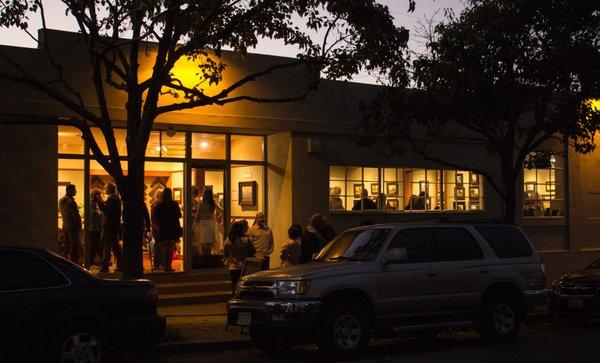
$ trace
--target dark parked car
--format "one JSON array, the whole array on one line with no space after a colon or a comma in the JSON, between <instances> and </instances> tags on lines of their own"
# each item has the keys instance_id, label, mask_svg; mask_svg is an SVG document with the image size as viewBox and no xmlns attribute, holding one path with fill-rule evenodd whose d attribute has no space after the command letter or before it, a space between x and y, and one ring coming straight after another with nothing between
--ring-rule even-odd
<instances>
[{"instance_id":1,"label":"dark parked car","mask_svg":"<svg viewBox=\"0 0 600 363\"><path fill-rule=\"evenodd\" d=\"M158 297L156 289L150 280L123 281L100 279L81 267L47 250L27 247L0 247L0 357L12 356L9 361L29 361L36 357L42 357L50 361L75 362L99 362L108 347L150 346L158 343L163 336L165 328L165 318L158 315L156 310Z\"/></svg>"},{"instance_id":2,"label":"dark parked car","mask_svg":"<svg viewBox=\"0 0 600 363\"><path fill-rule=\"evenodd\" d=\"M574 322L583 323L593 317L600 317L600 258L583 270L567 274L554 281L550 303L550 311L552 314L566 317Z\"/></svg>"}]
</instances>

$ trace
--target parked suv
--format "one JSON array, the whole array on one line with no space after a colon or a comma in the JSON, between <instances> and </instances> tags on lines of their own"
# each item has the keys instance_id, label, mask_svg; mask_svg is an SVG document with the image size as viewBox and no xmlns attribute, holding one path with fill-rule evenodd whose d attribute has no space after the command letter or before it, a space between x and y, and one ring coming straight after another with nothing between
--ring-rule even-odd
<instances>
[{"instance_id":1,"label":"parked suv","mask_svg":"<svg viewBox=\"0 0 600 363\"><path fill-rule=\"evenodd\" d=\"M261 272L242 278L237 285L234 298L228 302L228 321L230 325L249 326L252 339L259 348L269 351L282 351L290 348L299 336L316 338L319 348L338 355L351 355L365 347L372 333L408 332L419 335L446 328L475 326L484 340L494 342L508 342L518 334L522 317L534 307L546 303L545 272L537 253L522 231L514 225L490 224L421 223L417 224L388 224L356 228L344 232L328 244L311 263Z\"/></svg>"}]
</instances>

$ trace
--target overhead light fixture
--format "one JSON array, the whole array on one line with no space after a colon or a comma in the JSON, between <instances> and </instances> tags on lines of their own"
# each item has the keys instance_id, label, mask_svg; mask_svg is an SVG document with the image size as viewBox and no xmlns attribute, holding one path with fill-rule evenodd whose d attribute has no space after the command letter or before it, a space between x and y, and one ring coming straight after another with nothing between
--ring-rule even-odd
<instances>
[{"instance_id":1,"label":"overhead light fixture","mask_svg":"<svg viewBox=\"0 0 600 363\"><path fill-rule=\"evenodd\" d=\"M209 145L207 141L201 141L200 143L200 147L204 149L208 148Z\"/></svg>"},{"instance_id":2,"label":"overhead light fixture","mask_svg":"<svg viewBox=\"0 0 600 363\"><path fill-rule=\"evenodd\" d=\"M170 127L166 130L165 134L169 137L174 137L176 134L176 132L174 128Z\"/></svg>"}]
</instances>

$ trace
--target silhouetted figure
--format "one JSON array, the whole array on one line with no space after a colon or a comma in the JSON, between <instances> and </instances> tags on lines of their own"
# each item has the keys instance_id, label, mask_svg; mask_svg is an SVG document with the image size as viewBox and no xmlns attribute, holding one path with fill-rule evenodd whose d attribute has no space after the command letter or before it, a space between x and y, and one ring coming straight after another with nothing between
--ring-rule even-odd
<instances>
[{"instance_id":1,"label":"silhouetted figure","mask_svg":"<svg viewBox=\"0 0 600 363\"><path fill-rule=\"evenodd\" d=\"M121 271L121 258L122 254L119 242L121 234L121 219L122 203L117 193L116 185L112 183L107 183L105 187L105 193L108 195L106 201L99 206L102 212L102 233L103 255L101 268L101 272L108 272L109 268L109 263L111 259L111 251L114 255L116 260L116 271Z\"/></svg>"},{"instance_id":2,"label":"silhouetted figure","mask_svg":"<svg viewBox=\"0 0 600 363\"><path fill-rule=\"evenodd\" d=\"M74 198L77 193L76 188L74 184L68 184L65 189L65 194L59 201L59 207L62 218L62 223L63 235L65 243L65 251L66 257L74 263L78 263L79 259L80 241L79 234L82 227L82 221L77 204Z\"/></svg>"},{"instance_id":3,"label":"silhouetted figure","mask_svg":"<svg viewBox=\"0 0 600 363\"><path fill-rule=\"evenodd\" d=\"M90 270L96 257L99 256L102 260L103 250L101 239L102 225L102 213L100 207L104 202L102 198L102 192L98 189L93 189L90 194L90 220L87 224L89 227L89 235L90 239L87 245L89 250L87 256L85 267Z\"/></svg>"},{"instance_id":4,"label":"silhouetted figure","mask_svg":"<svg viewBox=\"0 0 600 363\"><path fill-rule=\"evenodd\" d=\"M358 200L355 201L352 210L356 211L357 210L377 210L377 204L372 200L368 197L368 192L365 188L362 191L362 198Z\"/></svg>"},{"instance_id":5,"label":"silhouetted figure","mask_svg":"<svg viewBox=\"0 0 600 363\"><path fill-rule=\"evenodd\" d=\"M235 292L236 285L239 280L246 258L255 256L256 251L252 242L245 235L245 226L243 221L235 221L232 225L227 239L224 244L224 256L226 260L226 264L229 271L231 280L232 294Z\"/></svg>"},{"instance_id":6,"label":"silhouetted figure","mask_svg":"<svg viewBox=\"0 0 600 363\"><path fill-rule=\"evenodd\" d=\"M172 188L165 188L163 191L162 199L155 209L155 215L157 219L159 240L162 245L163 261L165 272L173 272L172 261L175 245L179 240L183 233L179 220L182 215L179 205L172 197Z\"/></svg>"}]
</instances>

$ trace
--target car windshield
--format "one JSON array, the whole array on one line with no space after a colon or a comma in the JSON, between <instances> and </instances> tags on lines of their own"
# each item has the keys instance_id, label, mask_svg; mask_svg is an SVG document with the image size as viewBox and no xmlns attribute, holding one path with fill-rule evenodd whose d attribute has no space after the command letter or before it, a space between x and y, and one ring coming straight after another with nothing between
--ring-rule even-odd
<instances>
[{"instance_id":1,"label":"car windshield","mask_svg":"<svg viewBox=\"0 0 600 363\"><path fill-rule=\"evenodd\" d=\"M338 236L323 248L314 260L321 261L349 260L362 261L368 261L373 259L379 251L390 231L389 229L370 229L366 230L361 230L347 231Z\"/></svg>"}]
</instances>

